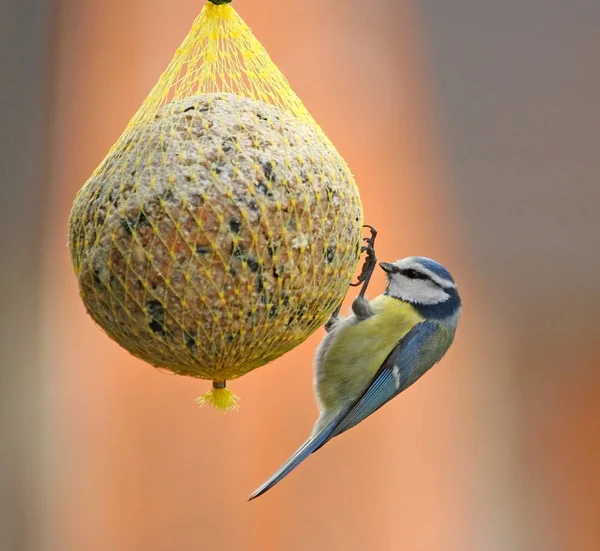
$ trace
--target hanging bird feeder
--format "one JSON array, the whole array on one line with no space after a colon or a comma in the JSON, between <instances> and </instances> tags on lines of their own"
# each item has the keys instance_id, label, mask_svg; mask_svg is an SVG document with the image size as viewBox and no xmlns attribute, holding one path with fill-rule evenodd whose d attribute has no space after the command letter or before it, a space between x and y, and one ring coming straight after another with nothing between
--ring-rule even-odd
<instances>
[{"instance_id":1,"label":"hanging bird feeder","mask_svg":"<svg viewBox=\"0 0 600 551\"><path fill-rule=\"evenodd\" d=\"M111 150L76 196L69 222L69 241L73 264L86 310L109 336L134 355L155 366L180 374L214 381L212 390L201 400L221 409L233 408L236 400L225 384L293 349L324 323L343 298L359 260L363 208L350 170L246 25L227 2L215 0L206 4L164 74Z\"/></svg>"}]
</instances>

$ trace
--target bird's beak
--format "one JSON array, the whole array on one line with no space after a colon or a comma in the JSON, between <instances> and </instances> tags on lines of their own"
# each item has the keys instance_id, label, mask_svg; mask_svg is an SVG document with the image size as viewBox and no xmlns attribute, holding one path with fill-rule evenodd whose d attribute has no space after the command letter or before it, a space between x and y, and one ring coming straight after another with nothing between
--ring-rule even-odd
<instances>
[{"instance_id":1,"label":"bird's beak","mask_svg":"<svg viewBox=\"0 0 600 551\"><path fill-rule=\"evenodd\" d=\"M394 266L392 263L384 262L379 262L379 266L388 274L391 274L394 270Z\"/></svg>"}]
</instances>

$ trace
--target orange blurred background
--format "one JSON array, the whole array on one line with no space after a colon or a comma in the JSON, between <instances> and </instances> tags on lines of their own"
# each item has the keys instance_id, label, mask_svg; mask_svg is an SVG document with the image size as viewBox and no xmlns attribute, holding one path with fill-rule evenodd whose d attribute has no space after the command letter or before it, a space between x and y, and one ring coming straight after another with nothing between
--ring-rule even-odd
<instances>
[{"instance_id":1,"label":"orange blurred background","mask_svg":"<svg viewBox=\"0 0 600 551\"><path fill-rule=\"evenodd\" d=\"M202 6L201 0L53 0L5 0L0 6L0 117L1 215L0 404L0 549L66 551L258 550L563 551L600 550L600 215L600 142L599 3L586 1L481 2L430 0L320 1L235 0L234 4L354 171L364 201L366 221L379 228L378 257L388 260L415 254L436 258L451 270L460 287L465 309L455 344L441 364L397 400L319 452L269 494L249 504L245 498L306 438L316 416L312 387L312 357L322 331L279 360L230 384L241 400L241 411L225 415L195 406L193 399L207 390L208 382L166 375L133 358L106 337L84 313L66 247L68 213L75 194L118 137L170 59ZM378 274L370 293L380 291L384 280Z\"/></svg>"}]
</instances>

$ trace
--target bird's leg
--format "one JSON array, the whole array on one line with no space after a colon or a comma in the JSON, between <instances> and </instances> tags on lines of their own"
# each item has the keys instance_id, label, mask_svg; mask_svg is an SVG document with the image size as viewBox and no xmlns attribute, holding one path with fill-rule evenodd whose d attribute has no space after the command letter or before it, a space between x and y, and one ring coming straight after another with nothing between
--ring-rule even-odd
<instances>
[{"instance_id":1,"label":"bird's leg","mask_svg":"<svg viewBox=\"0 0 600 551\"><path fill-rule=\"evenodd\" d=\"M366 319L372 315L372 311L368 299L365 298L365 294L377 261L374 248L377 230L369 225L362 226L369 228L371 233L370 237L362 239L366 244L361 247L361 253L366 252L366 257L356 283L351 283L350 286L359 286L362 282L362 287L357 298L353 301L352 308L354 313L359 320ZM329 332L334 327L338 320L338 316L341 309L342 304L341 302L325 325L326 332Z\"/></svg>"},{"instance_id":2,"label":"bird's leg","mask_svg":"<svg viewBox=\"0 0 600 551\"><path fill-rule=\"evenodd\" d=\"M368 227L370 230L371 236L367 238L363 238L363 241L367 243L361 247L361 253L366 251L366 257L361 272L358 277L356 283L351 283L350 286L359 286L362 282L362 287L357 298L364 298L366 291L375 267L377 263L377 260L374 247L377 234L377 230L371 226L366 225L363 227Z\"/></svg>"}]
</instances>

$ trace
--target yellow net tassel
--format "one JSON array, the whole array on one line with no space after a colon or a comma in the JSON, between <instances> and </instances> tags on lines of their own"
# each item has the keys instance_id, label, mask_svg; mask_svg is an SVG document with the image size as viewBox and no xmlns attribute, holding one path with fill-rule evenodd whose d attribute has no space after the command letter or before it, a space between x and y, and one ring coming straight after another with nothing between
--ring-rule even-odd
<instances>
[{"instance_id":1,"label":"yellow net tassel","mask_svg":"<svg viewBox=\"0 0 600 551\"><path fill-rule=\"evenodd\" d=\"M237 404L238 397L233 394L230 390L226 388L226 381L213 381L213 388L203 396L196 399L195 402L200 406L207 404L218 410L226 412L227 411L236 410L240 407Z\"/></svg>"}]
</instances>

